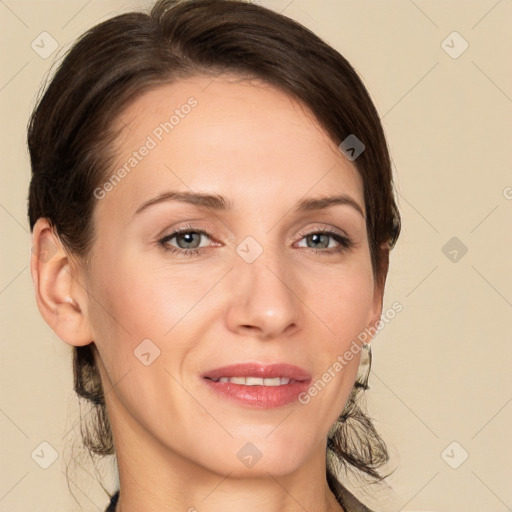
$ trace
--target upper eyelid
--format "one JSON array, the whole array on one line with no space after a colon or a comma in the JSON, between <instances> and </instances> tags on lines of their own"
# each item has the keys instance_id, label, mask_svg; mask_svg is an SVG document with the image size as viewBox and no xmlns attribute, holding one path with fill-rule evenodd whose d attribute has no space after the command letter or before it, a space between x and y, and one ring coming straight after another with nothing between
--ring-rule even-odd
<instances>
[{"instance_id":1,"label":"upper eyelid","mask_svg":"<svg viewBox=\"0 0 512 512\"><path fill-rule=\"evenodd\" d=\"M343 230L330 226L330 227L323 226L311 228L307 230L301 230L298 235L306 236L320 232L325 232L328 234L336 234L346 238L350 238L348 234Z\"/></svg>"},{"instance_id":2,"label":"upper eyelid","mask_svg":"<svg viewBox=\"0 0 512 512\"><path fill-rule=\"evenodd\" d=\"M192 228L190 227L180 227L171 231L167 234L165 234L159 237L159 241L166 240L170 240L183 233L187 233L192 232L207 236L210 240L214 240L214 238L207 230L197 227Z\"/></svg>"}]
</instances>

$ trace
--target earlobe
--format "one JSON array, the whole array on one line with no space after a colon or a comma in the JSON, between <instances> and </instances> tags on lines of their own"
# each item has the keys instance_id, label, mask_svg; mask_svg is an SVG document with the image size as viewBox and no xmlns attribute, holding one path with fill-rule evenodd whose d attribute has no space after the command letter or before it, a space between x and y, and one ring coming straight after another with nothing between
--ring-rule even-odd
<instances>
[{"instance_id":1,"label":"earlobe","mask_svg":"<svg viewBox=\"0 0 512 512\"><path fill-rule=\"evenodd\" d=\"M74 275L73 270L68 254L46 218L39 218L34 226L32 236L32 251L30 265L31 274L35 289L36 301L40 312L47 323L60 338L67 343L74 346L82 346L93 342L86 312L87 310L86 304L87 294Z\"/></svg>"}]
</instances>

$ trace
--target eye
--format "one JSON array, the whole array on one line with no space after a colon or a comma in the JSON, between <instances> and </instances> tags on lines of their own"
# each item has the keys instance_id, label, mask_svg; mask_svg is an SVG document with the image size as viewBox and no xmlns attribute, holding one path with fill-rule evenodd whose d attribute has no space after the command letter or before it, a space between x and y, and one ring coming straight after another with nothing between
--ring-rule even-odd
<instances>
[{"instance_id":1,"label":"eye","mask_svg":"<svg viewBox=\"0 0 512 512\"><path fill-rule=\"evenodd\" d=\"M344 235L330 228L320 228L315 231L305 234L301 232L300 234L306 242L311 241L314 247L306 246L320 252L329 254L338 253L349 249L355 245L353 241ZM331 245L329 239L334 240L339 245Z\"/></svg>"},{"instance_id":2,"label":"eye","mask_svg":"<svg viewBox=\"0 0 512 512\"><path fill-rule=\"evenodd\" d=\"M201 242L203 238L212 239L204 229L187 225L175 230L158 241L158 244L167 252L174 254L191 256L200 254L209 245L201 246ZM299 234L303 237L300 241L305 240L307 245L311 241L312 246L308 245L305 247L318 253L329 254L333 254L348 250L356 244L343 234L330 228L319 228L306 234L300 232ZM173 239L176 245L170 243ZM334 245L331 243L334 239Z\"/></svg>"},{"instance_id":3,"label":"eye","mask_svg":"<svg viewBox=\"0 0 512 512\"><path fill-rule=\"evenodd\" d=\"M198 249L205 247L200 245L202 237L210 238L206 232L202 229L195 228L191 226L184 226L159 240L158 242L166 252L177 253L185 255L194 255L202 252ZM175 239L177 245L170 245L170 241Z\"/></svg>"}]
</instances>

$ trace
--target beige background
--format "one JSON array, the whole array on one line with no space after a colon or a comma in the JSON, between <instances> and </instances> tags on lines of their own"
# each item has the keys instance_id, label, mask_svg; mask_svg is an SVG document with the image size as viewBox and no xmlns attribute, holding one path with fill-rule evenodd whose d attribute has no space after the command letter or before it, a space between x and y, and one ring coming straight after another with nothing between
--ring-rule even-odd
<instances>
[{"instance_id":1,"label":"beige background","mask_svg":"<svg viewBox=\"0 0 512 512\"><path fill-rule=\"evenodd\" d=\"M397 197L403 218L403 233L392 255L384 308L399 300L404 308L373 341L374 368L367 405L390 449L393 459L388 469L397 468L388 480L394 491L394 500L381 498L377 510L455 512L512 510L511 376L512 250L512 66L512 0L447 1L407 0L380 1L310 0L271 0L259 2L304 23L346 56L363 78L382 117L394 161ZM77 438L77 403L72 387L71 348L54 335L37 311L29 269L30 237L26 215L26 198L30 175L25 128L40 83L57 53L44 60L30 45L45 30L59 43L59 56L80 33L102 19L150 2L126 0L78 0L42 1L0 0L1 74L0 78L1 152L0 224L2 229L0 287L2 370L0 405L1 452L0 511L81 511L67 487L65 473L73 440ZM108 497L93 477L93 467L84 459L81 466L70 466L70 488L85 511L104 510ZM56 450L59 459L47 469L41 468L30 455L44 440ZM112 461L101 466L105 484L110 491L116 486ZM445 51L458 52L463 48L460 36L448 36L455 31L470 44L466 51L454 59ZM459 245L442 249L453 236ZM363 498L366 492L353 483L353 489ZM463 243L469 250L463 256L459 244Z\"/></svg>"}]
</instances>

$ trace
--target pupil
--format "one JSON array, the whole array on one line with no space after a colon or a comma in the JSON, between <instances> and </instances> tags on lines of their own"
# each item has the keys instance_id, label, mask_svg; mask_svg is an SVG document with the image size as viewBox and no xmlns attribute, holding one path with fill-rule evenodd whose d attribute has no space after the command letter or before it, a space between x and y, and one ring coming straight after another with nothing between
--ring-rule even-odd
<instances>
[{"instance_id":1,"label":"pupil","mask_svg":"<svg viewBox=\"0 0 512 512\"><path fill-rule=\"evenodd\" d=\"M186 233L181 235L182 237L188 239L184 241L186 244L193 243L193 242L190 238L194 236L199 234L195 232L189 232L191 233ZM186 247L184 248L188 248L190 247Z\"/></svg>"},{"instance_id":2,"label":"pupil","mask_svg":"<svg viewBox=\"0 0 512 512\"><path fill-rule=\"evenodd\" d=\"M319 241L319 238L323 236L327 236L326 235L318 234L314 234L310 236L312 237L311 238L315 240L313 241ZM325 243L321 246L326 247Z\"/></svg>"}]
</instances>

